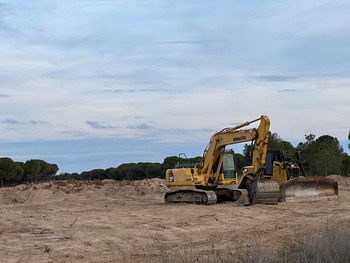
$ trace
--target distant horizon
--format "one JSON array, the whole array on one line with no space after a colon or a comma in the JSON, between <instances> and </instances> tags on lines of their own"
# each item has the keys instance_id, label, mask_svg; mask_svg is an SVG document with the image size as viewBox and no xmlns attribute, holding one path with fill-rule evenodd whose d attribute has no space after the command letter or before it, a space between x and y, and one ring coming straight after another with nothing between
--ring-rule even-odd
<instances>
[{"instance_id":1,"label":"distant horizon","mask_svg":"<svg viewBox=\"0 0 350 263\"><path fill-rule=\"evenodd\" d=\"M90 171L94 169L102 169L115 168L122 164L129 163L148 162L163 163L164 159L171 156L177 156L181 153L185 153L188 158L202 156L206 144L201 145L199 142L193 149L192 144L188 145L186 143L172 144L156 144L148 143L143 145L142 141L137 140L130 144L125 154L117 151L118 147L114 147L118 140L99 139L94 142L88 142L85 140L81 140L80 143L85 145L85 155L80 153L81 145L76 145L78 141L48 141L37 144L36 142L14 143L9 142L5 143L0 143L0 148L1 157L10 157L13 161L20 162L24 162L31 159L40 159L52 164L57 164L59 168L57 174L66 173L81 173L85 171ZM245 143L231 145L226 148L232 149L236 152L242 154ZM350 151L347 146L348 142L344 141L339 143L346 154L350 155ZM74 151L64 153L68 149L75 149ZM295 148L298 143L291 142ZM6 148L11 148L11 151L5 151ZM97 148L99 152L94 152ZM19 151L23 154L18 155Z\"/></svg>"}]
</instances>

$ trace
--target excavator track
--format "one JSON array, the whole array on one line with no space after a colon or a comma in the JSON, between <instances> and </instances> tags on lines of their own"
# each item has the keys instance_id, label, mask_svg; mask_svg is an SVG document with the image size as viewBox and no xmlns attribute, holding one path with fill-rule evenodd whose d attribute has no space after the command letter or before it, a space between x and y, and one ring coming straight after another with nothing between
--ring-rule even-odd
<instances>
[{"instance_id":1,"label":"excavator track","mask_svg":"<svg viewBox=\"0 0 350 263\"><path fill-rule=\"evenodd\" d=\"M208 205L215 204L217 201L217 196L215 192L214 191L200 190L177 190L179 191L170 192L166 193L164 199L166 203L187 203L200 204L204 204Z\"/></svg>"}]
</instances>

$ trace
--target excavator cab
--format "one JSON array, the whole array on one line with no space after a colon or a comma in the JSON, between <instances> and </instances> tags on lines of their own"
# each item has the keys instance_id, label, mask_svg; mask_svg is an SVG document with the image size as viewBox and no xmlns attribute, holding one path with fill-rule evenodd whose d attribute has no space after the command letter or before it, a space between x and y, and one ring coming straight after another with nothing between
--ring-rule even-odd
<instances>
[{"instance_id":1,"label":"excavator cab","mask_svg":"<svg viewBox=\"0 0 350 263\"><path fill-rule=\"evenodd\" d=\"M223 174L224 179L238 180L237 179L237 173L235 159L233 150L228 150L230 151L225 151L223 155L223 160L221 173Z\"/></svg>"}]
</instances>

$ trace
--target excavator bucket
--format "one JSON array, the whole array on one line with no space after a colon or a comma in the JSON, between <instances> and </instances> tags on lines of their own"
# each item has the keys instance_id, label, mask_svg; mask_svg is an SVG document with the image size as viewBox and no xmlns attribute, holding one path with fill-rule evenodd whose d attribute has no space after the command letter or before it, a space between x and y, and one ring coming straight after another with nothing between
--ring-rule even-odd
<instances>
[{"instance_id":1,"label":"excavator bucket","mask_svg":"<svg viewBox=\"0 0 350 263\"><path fill-rule=\"evenodd\" d=\"M298 177L290 180L285 183L281 186L282 190L284 193L285 197L297 197L318 196L334 196L334 195L338 196L338 186L337 182L333 179L320 176L309 176L307 177Z\"/></svg>"},{"instance_id":2,"label":"excavator bucket","mask_svg":"<svg viewBox=\"0 0 350 263\"><path fill-rule=\"evenodd\" d=\"M248 191L245 189L235 189L234 191L236 198L234 203L238 206L246 206L250 205Z\"/></svg>"}]
</instances>

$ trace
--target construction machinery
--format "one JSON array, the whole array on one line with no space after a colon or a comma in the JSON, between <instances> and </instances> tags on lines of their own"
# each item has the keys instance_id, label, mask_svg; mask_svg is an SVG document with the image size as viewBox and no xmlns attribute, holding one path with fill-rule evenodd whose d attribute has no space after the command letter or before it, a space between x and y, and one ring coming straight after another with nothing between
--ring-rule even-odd
<instances>
[{"instance_id":1,"label":"construction machinery","mask_svg":"<svg viewBox=\"0 0 350 263\"><path fill-rule=\"evenodd\" d=\"M321 176L307 176L301 158L301 152L297 152L296 155L298 162L296 163L291 162L290 158L287 156L286 152L279 152L279 158L272 161L273 170L271 178L274 178L274 175L279 174L281 175L275 177L275 181L280 179L279 183L281 184L281 191L284 197L296 197L319 196L338 196L338 183L334 179ZM268 167L268 164L265 166Z\"/></svg>"},{"instance_id":2,"label":"construction machinery","mask_svg":"<svg viewBox=\"0 0 350 263\"><path fill-rule=\"evenodd\" d=\"M324 182L327 180L310 179L308 184L299 181L300 171L304 171L302 166L297 164L291 163L283 152L275 151L267 151L267 147L269 135L270 121L266 115L263 115L259 118L239 125L231 128L226 128L218 132L213 135L204 151L201 164L185 165L179 165L175 168L166 170L166 185L169 187L176 187L181 189L166 193L165 197L165 202L172 203L189 203L214 204L221 200L228 200L233 201L238 205L249 205L258 203L269 204L276 204L280 201L285 200L286 194L298 192L300 187L305 193L309 189L318 189L322 186L337 195L337 185L333 182ZM242 176L238 176L233 151L227 151L225 147L229 145L251 141L253 146L252 155L252 164L244 168L244 172ZM257 128L241 129L257 121L261 121ZM321 192L316 190L316 194Z\"/></svg>"},{"instance_id":3,"label":"construction machinery","mask_svg":"<svg viewBox=\"0 0 350 263\"><path fill-rule=\"evenodd\" d=\"M263 178L268 178L276 181L280 184L281 198L292 197L321 196L327 196L338 195L338 183L333 179L320 176L307 176L301 158L301 151L296 152L296 156L297 162L293 162L285 151L277 150L268 150L266 156L265 167L263 175ZM243 175L252 173L253 166L246 166L243 170Z\"/></svg>"}]
</instances>

